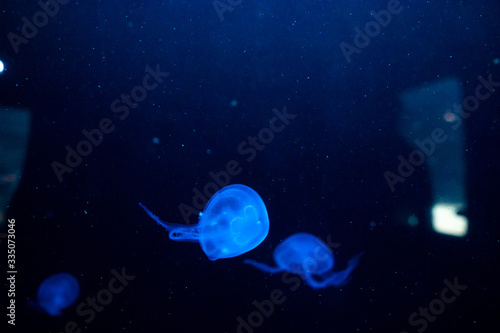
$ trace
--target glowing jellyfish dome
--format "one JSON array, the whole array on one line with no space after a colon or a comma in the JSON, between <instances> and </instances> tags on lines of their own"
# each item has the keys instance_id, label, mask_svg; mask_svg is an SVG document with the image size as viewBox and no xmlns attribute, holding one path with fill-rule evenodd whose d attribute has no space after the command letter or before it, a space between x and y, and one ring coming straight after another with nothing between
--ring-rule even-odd
<instances>
[{"instance_id":1,"label":"glowing jellyfish dome","mask_svg":"<svg viewBox=\"0 0 500 333\"><path fill-rule=\"evenodd\" d=\"M32 305L52 316L60 316L62 310L66 308L75 302L79 294L80 290L79 283L73 275L66 273L59 273L46 278L40 285L37 294L37 302Z\"/></svg>"}]
</instances>

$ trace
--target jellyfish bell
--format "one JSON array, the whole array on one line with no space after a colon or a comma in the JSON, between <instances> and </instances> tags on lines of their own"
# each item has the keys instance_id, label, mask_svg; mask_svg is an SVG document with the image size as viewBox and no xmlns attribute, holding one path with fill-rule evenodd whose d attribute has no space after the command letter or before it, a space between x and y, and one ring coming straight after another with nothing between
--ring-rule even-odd
<instances>
[{"instance_id":1,"label":"jellyfish bell","mask_svg":"<svg viewBox=\"0 0 500 333\"><path fill-rule=\"evenodd\" d=\"M277 246L273 254L273 258L278 265L285 270L289 270L291 273L302 274L320 274L328 271L334 267L334 255L328 246L318 238L308 233L297 233L289 237Z\"/></svg>"},{"instance_id":2,"label":"jellyfish bell","mask_svg":"<svg viewBox=\"0 0 500 333\"><path fill-rule=\"evenodd\" d=\"M39 312L43 312L53 316L59 316L62 314L62 310L74 303L78 297L80 290L79 284L77 280L73 275L66 273L58 273L46 278L40 285L37 293L36 302L32 301L27 302L30 306Z\"/></svg>"}]
</instances>

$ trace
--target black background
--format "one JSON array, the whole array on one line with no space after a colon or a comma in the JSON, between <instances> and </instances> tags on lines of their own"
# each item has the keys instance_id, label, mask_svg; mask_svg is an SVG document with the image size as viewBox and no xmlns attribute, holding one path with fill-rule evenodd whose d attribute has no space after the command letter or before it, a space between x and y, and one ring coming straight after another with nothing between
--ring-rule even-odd
<instances>
[{"instance_id":1,"label":"black background","mask_svg":"<svg viewBox=\"0 0 500 333\"><path fill-rule=\"evenodd\" d=\"M500 80L500 67L492 61L499 56L499 6L497 1L401 1L404 10L348 64L338 46L342 42L353 43L353 26L363 26L372 19L370 11L386 8L387 1L290 1L270 2L245 0L220 22L211 2L172 2L93 1L68 3L15 55L6 35L19 30L22 16L30 17L40 9L34 0L1 3L1 57L8 69L1 77L1 102L4 106L28 108L33 113L31 138L23 178L8 210L8 218L16 218L17 254L17 316L15 332L62 332L66 322L73 320L86 332L236 332L238 315L245 318L255 309L251 302L266 300L273 289L281 289L287 299L254 332L417 332L407 321L410 315L440 295L444 279L457 280L469 287L428 326L426 332L496 332L499 308L497 256L500 244L498 223L498 188L499 98L497 91L465 122L469 233L462 239L434 233L426 216L432 198L427 168L421 167L392 194L383 177L383 172L397 170L397 155L407 156L413 150L396 133L401 107L398 96L406 89L444 77L458 77L463 83L464 95L472 94L480 75ZM178 204L191 204L194 186L200 189L210 180L209 172L222 170L230 159L241 161L243 172L230 181L251 186L265 200L271 223L269 237L256 249L237 258L209 261L197 243L175 243L136 204L141 201L166 221L183 223ZM347 287L314 290L305 284L293 292L279 274L269 275L241 263L246 257L272 265L272 251L281 240L296 232L308 232L340 244L335 250L338 271L355 253L365 252ZM59 317L50 317L27 306L43 278L62 271L76 275L82 289L78 301ZM104 117L112 118L117 128L60 183L51 168L52 161L65 162L66 146L77 147L83 129L92 130ZM114 269L123 268L136 278L88 325L75 313L76 305L106 287ZM237 151L238 144L268 125L273 108L284 108L298 116L249 164ZM142 82L146 66L157 66L171 75L123 120L110 110L112 101ZM418 216L421 224L411 228L405 221L412 213Z\"/></svg>"}]
</instances>

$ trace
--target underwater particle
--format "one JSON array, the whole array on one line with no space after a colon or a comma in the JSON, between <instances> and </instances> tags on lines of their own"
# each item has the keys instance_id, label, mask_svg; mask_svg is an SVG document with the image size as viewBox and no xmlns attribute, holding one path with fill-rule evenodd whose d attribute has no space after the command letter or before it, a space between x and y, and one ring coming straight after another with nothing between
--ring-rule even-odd
<instances>
[{"instance_id":1,"label":"underwater particle","mask_svg":"<svg viewBox=\"0 0 500 333\"><path fill-rule=\"evenodd\" d=\"M230 102L230 106L232 107L236 107L238 105L238 101L235 99L234 99Z\"/></svg>"},{"instance_id":2,"label":"underwater particle","mask_svg":"<svg viewBox=\"0 0 500 333\"><path fill-rule=\"evenodd\" d=\"M372 228L376 226L376 222L372 221L369 223L370 227L372 227Z\"/></svg>"},{"instance_id":3,"label":"underwater particle","mask_svg":"<svg viewBox=\"0 0 500 333\"><path fill-rule=\"evenodd\" d=\"M11 174L4 175L0 180L0 184L3 183L11 183L17 180L18 178L18 176L14 173L9 173Z\"/></svg>"},{"instance_id":4,"label":"underwater particle","mask_svg":"<svg viewBox=\"0 0 500 333\"><path fill-rule=\"evenodd\" d=\"M209 155L213 152L212 151L211 149L207 149L206 152L207 155Z\"/></svg>"},{"instance_id":5,"label":"underwater particle","mask_svg":"<svg viewBox=\"0 0 500 333\"><path fill-rule=\"evenodd\" d=\"M153 137L152 142L155 144L159 144L160 141L158 137Z\"/></svg>"},{"instance_id":6,"label":"underwater particle","mask_svg":"<svg viewBox=\"0 0 500 333\"><path fill-rule=\"evenodd\" d=\"M493 64L497 65L500 64L500 58L496 58L493 60Z\"/></svg>"},{"instance_id":7,"label":"underwater particle","mask_svg":"<svg viewBox=\"0 0 500 333\"><path fill-rule=\"evenodd\" d=\"M3 72L5 67L4 68L4 64L0 59L0 73L2 73Z\"/></svg>"},{"instance_id":8,"label":"underwater particle","mask_svg":"<svg viewBox=\"0 0 500 333\"><path fill-rule=\"evenodd\" d=\"M408 224L413 227L417 226L419 222L417 217L413 214L408 217Z\"/></svg>"},{"instance_id":9,"label":"underwater particle","mask_svg":"<svg viewBox=\"0 0 500 333\"><path fill-rule=\"evenodd\" d=\"M456 115L452 112L448 112L444 114L443 118L448 122L452 122L456 121Z\"/></svg>"}]
</instances>

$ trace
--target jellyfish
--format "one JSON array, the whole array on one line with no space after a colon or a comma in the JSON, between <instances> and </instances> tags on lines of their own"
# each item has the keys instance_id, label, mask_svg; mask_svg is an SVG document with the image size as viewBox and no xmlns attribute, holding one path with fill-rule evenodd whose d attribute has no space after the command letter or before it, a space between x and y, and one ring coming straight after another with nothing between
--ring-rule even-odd
<instances>
[{"instance_id":1,"label":"jellyfish","mask_svg":"<svg viewBox=\"0 0 500 333\"><path fill-rule=\"evenodd\" d=\"M40 310L52 316L60 316L62 310L66 308L75 302L79 294L80 290L79 283L73 275L66 273L59 273L46 278L40 285L37 294L37 303L31 302L30 303L35 309Z\"/></svg>"},{"instance_id":2,"label":"jellyfish","mask_svg":"<svg viewBox=\"0 0 500 333\"><path fill-rule=\"evenodd\" d=\"M361 253L349 260L347 268L339 272L334 272L330 271L334 265L334 257L332 252L328 246L315 236L307 233L297 233L287 238L277 246L273 254L273 258L278 267L273 267L251 260L245 260L244 263L252 265L263 271L271 273L277 273L283 271L287 271L292 273L301 275L308 284L314 288L323 288L329 286L343 286L349 282L351 273L358 264Z\"/></svg>"},{"instance_id":3,"label":"jellyfish","mask_svg":"<svg viewBox=\"0 0 500 333\"><path fill-rule=\"evenodd\" d=\"M209 259L213 261L223 258L235 257L254 249L266 238L269 231L269 220L266 207L260 196L252 189L244 185L235 184L224 187L213 195L208 202L204 210L199 216L199 223L195 225L184 225L164 222L154 215L150 210L140 203L139 204L146 212L152 218L169 232L169 238L175 241L198 242Z\"/></svg>"}]
</instances>

